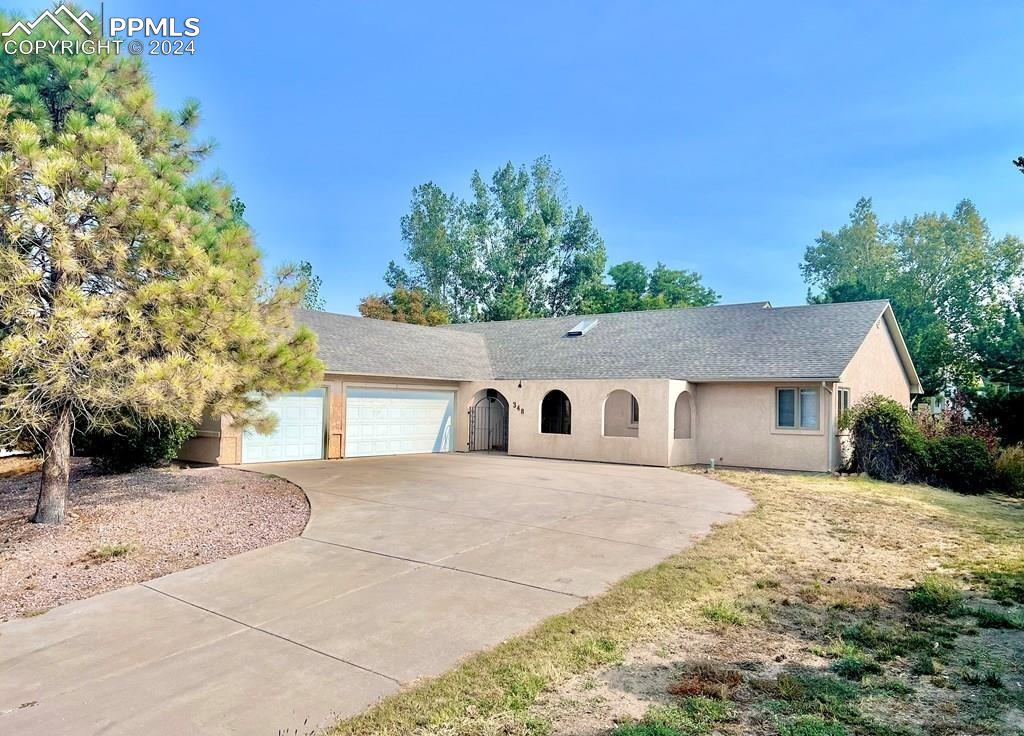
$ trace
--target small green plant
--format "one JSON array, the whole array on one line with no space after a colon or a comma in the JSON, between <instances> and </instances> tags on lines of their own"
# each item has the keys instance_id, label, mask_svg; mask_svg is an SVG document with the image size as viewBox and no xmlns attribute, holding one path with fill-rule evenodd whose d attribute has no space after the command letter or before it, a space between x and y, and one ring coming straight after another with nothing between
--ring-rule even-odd
<instances>
[{"instance_id":1,"label":"small green plant","mask_svg":"<svg viewBox=\"0 0 1024 736\"><path fill-rule=\"evenodd\" d=\"M678 705L652 707L640 722L621 726L612 731L612 736L701 736L711 733L717 725L732 718L732 708L728 703L701 697L691 697L685 699Z\"/></svg>"},{"instance_id":2,"label":"small green plant","mask_svg":"<svg viewBox=\"0 0 1024 736\"><path fill-rule=\"evenodd\" d=\"M868 675L882 674L883 670L880 664L871 657L861 654L848 654L835 661L830 668L834 673L848 680L861 681Z\"/></svg>"},{"instance_id":3,"label":"small green plant","mask_svg":"<svg viewBox=\"0 0 1024 736\"><path fill-rule=\"evenodd\" d=\"M974 686L982 685L983 677L977 670L967 669L961 672L960 676L962 681L966 684Z\"/></svg>"},{"instance_id":4,"label":"small green plant","mask_svg":"<svg viewBox=\"0 0 1024 736\"><path fill-rule=\"evenodd\" d=\"M778 728L780 736L847 736L849 732L842 724L832 721L827 721L816 715L803 715L787 719L779 724Z\"/></svg>"},{"instance_id":5,"label":"small green plant","mask_svg":"<svg viewBox=\"0 0 1024 736\"><path fill-rule=\"evenodd\" d=\"M994 670L986 670L982 675L981 681L984 686L996 689L1000 689L1004 687L1003 681L1000 673Z\"/></svg>"},{"instance_id":6,"label":"small green plant","mask_svg":"<svg viewBox=\"0 0 1024 736\"><path fill-rule=\"evenodd\" d=\"M644 722L639 723L627 724L617 727L611 732L610 736L685 736L677 729Z\"/></svg>"},{"instance_id":7,"label":"small green plant","mask_svg":"<svg viewBox=\"0 0 1024 736\"><path fill-rule=\"evenodd\" d=\"M786 715L817 714L827 719L842 721L856 719L860 715L856 705L858 693L857 687L848 681L832 676L825 676L807 673L781 673L774 682L764 684L776 697L775 710Z\"/></svg>"},{"instance_id":8,"label":"small green plant","mask_svg":"<svg viewBox=\"0 0 1024 736\"><path fill-rule=\"evenodd\" d=\"M911 590L908 601L910 608L915 611L923 613L946 615L957 615L963 611L963 594L952 582L935 575L927 576Z\"/></svg>"},{"instance_id":9,"label":"small green plant","mask_svg":"<svg viewBox=\"0 0 1024 736\"><path fill-rule=\"evenodd\" d=\"M912 662L910 670L912 674L920 676L931 676L937 674L937 669L935 661L929 654L922 652Z\"/></svg>"},{"instance_id":10,"label":"small green plant","mask_svg":"<svg viewBox=\"0 0 1024 736\"><path fill-rule=\"evenodd\" d=\"M90 551L86 556L91 560L101 562L128 556L134 550L134 546L130 544L119 543L117 544L102 544Z\"/></svg>"},{"instance_id":11,"label":"small green plant","mask_svg":"<svg viewBox=\"0 0 1024 736\"><path fill-rule=\"evenodd\" d=\"M745 625L748 620L747 614L734 603L726 600L721 600L704 606L701 610L701 614L709 621L731 625Z\"/></svg>"},{"instance_id":12,"label":"small green plant","mask_svg":"<svg viewBox=\"0 0 1024 736\"><path fill-rule=\"evenodd\" d=\"M872 690L900 697L911 695L915 692L914 688L901 680L892 678L873 678L869 683Z\"/></svg>"}]
</instances>

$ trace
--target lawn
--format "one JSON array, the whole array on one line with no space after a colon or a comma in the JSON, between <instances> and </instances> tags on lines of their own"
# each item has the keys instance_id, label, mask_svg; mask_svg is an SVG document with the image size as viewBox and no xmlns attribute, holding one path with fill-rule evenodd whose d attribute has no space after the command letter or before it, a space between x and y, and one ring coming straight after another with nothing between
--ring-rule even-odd
<instances>
[{"instance_id":1,"label":"lawn","mask_svg":"<svg viewBox=\"0 0 1024 736\"><path fill-rule=\"evenodd\" d=\"M421 683L334 727L332 734L614 734L618 736L688 736L715 732L804 736L946 734L1021 734L1024 715L1024 504L996 496L970 497L921 486L894 486L864 479L722 471L718 477L749 492L758 504L753 513L717 529L696 545L656 567L624 579L607 594L543 623L531 632L471 658L443 676Z\"/></svg>"}]
</instances>

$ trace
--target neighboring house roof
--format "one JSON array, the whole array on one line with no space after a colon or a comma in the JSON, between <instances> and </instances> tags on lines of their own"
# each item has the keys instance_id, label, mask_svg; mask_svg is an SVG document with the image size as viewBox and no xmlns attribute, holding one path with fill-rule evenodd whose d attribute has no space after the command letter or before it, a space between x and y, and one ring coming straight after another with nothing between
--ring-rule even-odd
<instances>
[{"instance_id":1,"label":"neighboring house roof","mask_svg":"<svg viewBox=\"0 0 1024 736\"><path fill-rule=\"evenodd\" d=\"M314 319L304 321L321 334L321 355L330 371L447 378L546 379L666 378L696 381L739 381L774 379L838 380L878 318L886 316L913 390L919 390L917 377L887 300L774 308L767 302L706 307L463 324L431 328L304 311ZM597 319L597 324L580 337L568 337L567 332L583 319ZM480 342L459 342L474 337Z\"/></svg>"}]
</instances>

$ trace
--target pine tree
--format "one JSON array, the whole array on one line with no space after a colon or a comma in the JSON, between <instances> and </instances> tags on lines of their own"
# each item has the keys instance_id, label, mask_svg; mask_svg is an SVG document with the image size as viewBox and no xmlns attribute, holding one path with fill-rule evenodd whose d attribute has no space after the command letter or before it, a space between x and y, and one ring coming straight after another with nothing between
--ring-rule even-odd
<instances>
[{"instance_id":1,"label":"pine tree","mask_svg":"<svg viewBox=\"0 0 1024 736\"><path fill-rule=\"evenodd\" d=\"M197 168L211 148L193 141L199 106L191 102L176 114L160 108L141 62L108 55L40 55L4 55L0 62L0 447L33 442L43 453L43 472L34 522L60 523L65 514L72 436L76 425L109 430L147 420L199 421L205 411L232 414L238 424L265 426L264 399L271 394L310 386L321 372L314 333L291 327L291 311L302 297L301 280L293 270L284 270L268 285L248 227L233 211L231 190L223 181L198 177ZM33 37L49 32L41 24Z\"/></svg>"}]
</instances>

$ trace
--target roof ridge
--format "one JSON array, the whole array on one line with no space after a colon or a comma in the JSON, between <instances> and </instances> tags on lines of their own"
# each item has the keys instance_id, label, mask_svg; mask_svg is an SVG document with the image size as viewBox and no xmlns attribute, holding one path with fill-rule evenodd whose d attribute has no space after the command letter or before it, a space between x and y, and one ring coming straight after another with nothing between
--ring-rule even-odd
<instances>
[{"instance_id":1,"label":"roof ridge","mask_svg":"<svg viewBox=\"0 0 1024 736\"><path fill-rule=\"evenodd\" d=\"M760 301L698 306L685 306L636 310L625 310L610 312L587 313L583 312L556 316L509 319L474 322L454 323L439 325L434 329L456 328L467 325L496 324L518 322L538 322L550 320L556 320L581 319L593 317L599 318L609 316L660 313L728 308L749 307L757 306L774 308L768 300L758 300Z\"/></svg>"}]
</instances>

